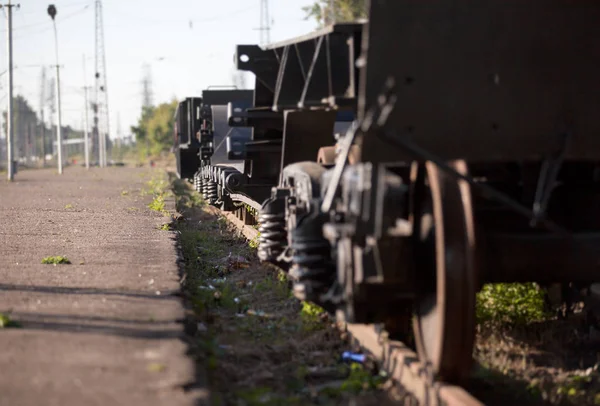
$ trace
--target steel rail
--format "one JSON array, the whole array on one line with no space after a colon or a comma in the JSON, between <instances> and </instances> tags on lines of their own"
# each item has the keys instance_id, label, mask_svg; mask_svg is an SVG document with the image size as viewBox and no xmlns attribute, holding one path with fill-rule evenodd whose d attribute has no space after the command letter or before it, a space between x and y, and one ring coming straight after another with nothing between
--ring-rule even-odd
<instances>
[{"instance_id":1,"label":"steel rail","mask_svg":"<svg viewBox=\"0 0 600 406\"><path fill-rule=\"evenodd\" d=\"M417 354L401 342L389 340L383 332L375 325L336 323L339 329L349 335L351 342L375 358L381 367L395 383L399 385L417 400L420 406L484 406L484 404L475 398L464 389L460 387L433 380L426 367L419 359ZM256 240L260 234L257 229L245 224L232 212L223 212L219 210L220 214L240 231L241 235L250 240Z\"/></svg>"}]
</instances>

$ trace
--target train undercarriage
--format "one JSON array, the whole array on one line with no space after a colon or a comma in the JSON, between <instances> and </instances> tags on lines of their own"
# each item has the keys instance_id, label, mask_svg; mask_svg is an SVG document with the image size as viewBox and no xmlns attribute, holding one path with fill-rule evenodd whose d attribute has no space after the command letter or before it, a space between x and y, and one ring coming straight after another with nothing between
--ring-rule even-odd
<instances>
[{"instance_id":1,"label":"train undercarriage","mask_svg":"<svg viewBox=\"0 0 600 406\"><path fill-rule=\"evenodd\" d=\"M198 116L186 136L197 150L197 170L185 174L209 203L236 214L247 224L259 224L258 258L279 265L293 279L296 298L315 302L349 323L383 323L388 331L401 338L413 334L417 351L437 378L458 384L469 377L475 330L475 295L484 283L529 282L590 287L597 280L600 261L600 121L594 119L598 106L600 55L598 48L600 5L592 2L531 1L516 3L488 0L481 4L437 2L435 7L401 1L371 1L368 22L337 24L306 36L264 47L240 44L235 52L237 68L255 73L255 90L211 100L208 92L199 110L212 108L211 119ZM226 156L217 156L217 145L225 146Z\"/></svg>"}]
</instances>

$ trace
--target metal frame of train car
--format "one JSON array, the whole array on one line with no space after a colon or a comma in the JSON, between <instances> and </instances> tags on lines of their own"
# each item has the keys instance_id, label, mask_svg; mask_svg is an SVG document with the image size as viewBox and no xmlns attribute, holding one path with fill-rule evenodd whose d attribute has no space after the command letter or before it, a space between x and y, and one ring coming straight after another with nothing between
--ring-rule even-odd
<instances>
[{"instance_id":1,"label":"metal frame of train car","mask_svg":"<svg viewBox=\"0 0 600 406\"><path fill-rule=\"evenodd\" d=\"M496 0L423 3L405 0L378 0L369 4L369 23L364 31L361 62L358 125L347 135L321 202L321 212L331 214L324 232L336 250L339 290L338 300L347 315L366 322L387 321L379 309L406 303L414 309L414 334L419 355L431 365L432 372L443 379L456 382L465 379L470 371L475 323L475 294L483 282L594 282L598 274L600 232L600 178L600 124L596 119L600 82L595 73L600 67L599 30L600 4L591 1L533 0L524 2ZM349 166L346 159L353 144L360 145L356 165Z\"/></svg>"},{"instance_id":2,"label":"metal frame of train car","mask_svg":"<svg viewBox=\"0 0 600 406\"><path fill-rule=\"evenodd\" d=\"M251 71L256 77L253 106L231 105L229 123L234 126L248 126L253 128L251 141L246 142L242 150L251 170L248 176L260 178L267 187L263 196L255 196L250 205L261 212L258 219L260 233L258 255L263 260L274 261L282 265L292 262L285 256L291 243L286 231L295 228L296 215L286 215L286 211L300 209L296 206L288 204L293 196L288 193L294 188L271 188L286 183L284 169L303 161L304 167L311 166L314 178L319 176L325 166L316 163L318 157L322 157L321 163L334 164L330 157L326 163L335 142L334 133L353 120L356 109L356 101L358 72L354 65L362 34L362 23L338 24L293 40L269 45L262 48L256 45L237 45L235 60L239 70ZM309 187L303 191L313 190Z\"/></svg>"},{"instance_id":3,"label":"metal frame of train car","mask_svg":"<svg viewBox=\"0 0 600 406\"><path fill-rule=\"evenodd\" d=\"M249 132L244 129L236 129L229 126L227 122L227 105L232 102L251 103L253 92L249 90L215 90L210 87L202 93L204 102L198 113L198 119L202 122L198 136L202 148L200 153L201 157L201 165L196 176L199 191L202 191L203 196L208 203L219 207L224 210L233 210L233 204L229 196L232 187L243 191L247 178L244 174L244 165L242 160L237 159L232 162L229 158L226 145L230 144L230 137L249 138ZM224 171L231 175L228 180L221 176Z\"/></svg>"},{"instance_id":4,"label":"metal frame of train car","mask_svg":"<svg viewBox=\"0 0 600 406\"><path fill-rule=\"evenodd\" d=\"M194 119L194 111L202 102L202 98L190 97L179 103L176 109L174 117L174 150L176 158L177 174L181 179L192 178L200 165L200 159L199 155L200 147L199 141L195 135L199 129L198 121Z\"/></svg>"},{"instance_id":5,"label":"metal frame of train car","mask_svg":"<svg viewBox=\"0 0 600 406\"><path fill-rule=\"evenodd\" d=\"M475 325L474 312L475 294L483 282L594 282L599 261L600 217L595 213L600 205L600 139L594 114L598 109L600 51L598 47L600 4L587 0L550 0L416 3L406 0L381 0L370 2L368 24L338 24L304 37L266 47L238 46L236 56L238 69L254 71L257 80L253 109L231 109L230 124L254 126L252 141L246 144L260 160L269 183L279 178L270 198L261 206L261 259L290 263L290 275L296 280L295 293L337 312L350 322L383 323L395 334L407 334L412 323L418 353L431 368L431 374L451 382L463 381L470 372ZM351 109L358 100L358 123L340 140L333 169L317 164L315 155L327 142L337 110Z\"/></svg>"},{"instance_id":6,"label":"metal frame of train car","mask_svg":"<svg viewBox=\"0 0 600 406\"><path fill-rule=\"evenodd\" d=\"M232 101L251 102L253 92L249 90L225 89L215 89L210 87L203 91L201 98L188 98L179 104L175 116L175 132L178 175L182 178L193 179L195 189L203 194L206 201L223 209L231 209L230 201L222 198L223 194L222 187L219 183L219 176L215 171L220 171L225 168L231 172L236 172L229 178L229 184L243 184L243 161L231 162L226 155L226 144L231 136L237 136L248 137L247 130L230 128L227 123L227 105Z\"/></svg>"}]
</instances>

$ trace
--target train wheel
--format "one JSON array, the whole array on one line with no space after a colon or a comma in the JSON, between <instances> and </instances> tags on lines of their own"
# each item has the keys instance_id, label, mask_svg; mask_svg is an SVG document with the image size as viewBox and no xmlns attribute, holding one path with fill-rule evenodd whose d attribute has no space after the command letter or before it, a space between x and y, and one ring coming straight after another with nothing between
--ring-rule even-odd
<instances>
[{"instance_id":1,"label":"train wheel","mask_svg":"<svg viewBox=\"0 0 600 406\"><path fill-rule=\"evenodd\" d=\"M433 162L413 167L413 218L416 241L415 256L418 291L413 328L417 350L421 359L431 368L436 377L448 382L463 383L471 371L475 323L476 266L474 225L469 184L443 173ZM452 164L455 169L466 174L467 167L464 161L457 161Z\"/></svg>"}]
</instances>

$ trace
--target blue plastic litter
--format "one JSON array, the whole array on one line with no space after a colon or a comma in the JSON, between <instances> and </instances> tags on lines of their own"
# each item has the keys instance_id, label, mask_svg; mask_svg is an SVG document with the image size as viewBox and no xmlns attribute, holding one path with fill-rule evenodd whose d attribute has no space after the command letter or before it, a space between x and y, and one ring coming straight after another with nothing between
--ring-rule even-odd
<instances>
[{"instance_id":1,"label":"blue plastic litter","mask_svg":"<svg viewBox=\"0 0 600 406\"><path fill-rule=\"evenodd\" d=\"M366 355L354 353L347 351L342 354L342 359L345 361L351 361L359 363L364 363L366 359Z\"/></svg>"}]
</instances>

